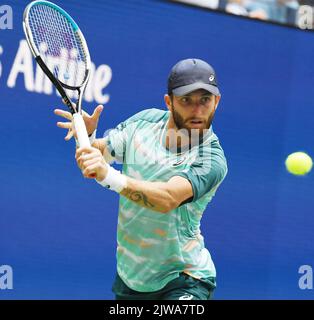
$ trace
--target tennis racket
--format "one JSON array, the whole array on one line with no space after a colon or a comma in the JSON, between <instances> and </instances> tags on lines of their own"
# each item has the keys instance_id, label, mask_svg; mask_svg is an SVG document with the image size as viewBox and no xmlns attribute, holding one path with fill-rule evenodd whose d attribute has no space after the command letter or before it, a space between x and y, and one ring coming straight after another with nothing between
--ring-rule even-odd
<instances>
[{"instance_id":1,"label":"tennis racket","mask_svg":"<svg viewBox=\"0 0 314 320\"><path fill-rule=\"evenodd\" d=\"M64 103L69 109L73 116L74 127L80 147L90 147L90 143L83 118L81 108L83 95L89 78L91 61L88 48L84 37L78 26L69 14L61 8L53 3L48 1L32 1L25 9L23 19L23 27L27 42L36 61L44 72L48 77L61 95ZM73 103L66 93L66 89L76 91L77 100Z\"/></svg>"}]
</instances>

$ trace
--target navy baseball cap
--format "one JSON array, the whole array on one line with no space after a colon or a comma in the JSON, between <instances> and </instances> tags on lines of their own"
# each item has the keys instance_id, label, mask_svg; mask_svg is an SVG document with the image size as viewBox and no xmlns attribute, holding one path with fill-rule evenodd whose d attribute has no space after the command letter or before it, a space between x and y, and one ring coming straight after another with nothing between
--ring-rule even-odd
<instances>
[{"instance_id":1,"label":"navy baseball cap","mask_svg":"<svg viewBox=\"0 0 314 320\"><path fill-rule=\"evenodd\" d=\"M199 89L203 89L208 91L213 94L219 96L220 92L217 85L217 81L215 72L213 68L206 62L202 60L198 59L186 59L180 61L172 68L168 78L168 94L172 93L176 96L182 96L191 92Z\"/></svg>"}]
</instances>

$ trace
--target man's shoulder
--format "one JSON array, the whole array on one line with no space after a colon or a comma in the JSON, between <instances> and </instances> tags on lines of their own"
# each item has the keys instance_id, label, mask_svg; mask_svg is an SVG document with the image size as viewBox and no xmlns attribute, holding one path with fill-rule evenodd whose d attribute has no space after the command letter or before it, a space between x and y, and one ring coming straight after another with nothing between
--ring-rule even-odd
<instances>
[{"instance_id":1,"label":"man's shoulder","mask_svg":"<svg viewBox=\"0 0 314 320\"><path fill-rule=\"evenodd\" d=\"M156 123L164 119L168 116L168 112L167 111L156 108L148 108L150 109L145 109L135 114L131 117L126 120L126 121L128 124L133 122L142 121L147 122Z\"/></svg>"},{"instance_id":2,"label":"man's shoulder","mask_svg":"<svg viewBox=\"0 0 314 320\"><path fill-rule=\"evenodd\" d=\"M201 151L202 149L208 153L210 153L214 151L221 152L223 153L223 149L220 143L219 139L216 134L212 131L210 131L210 133L208 137L201 143L200 147Z\"/></svg>"},{"instance_id":3,"label":"man's shoulder","mask_svg":"<svg viewBox=\"0 0 314 320\"><path fill-rule=\"evenodd\" d=\"M202 144L200 146L198 150L198 156L196 160L203 162L205 157L207 159L213 160L219 163L220 165L227 166L227 162L224 151L217 136L213 131L212 133L208 139Z\"/></svg>"}]
</instances>

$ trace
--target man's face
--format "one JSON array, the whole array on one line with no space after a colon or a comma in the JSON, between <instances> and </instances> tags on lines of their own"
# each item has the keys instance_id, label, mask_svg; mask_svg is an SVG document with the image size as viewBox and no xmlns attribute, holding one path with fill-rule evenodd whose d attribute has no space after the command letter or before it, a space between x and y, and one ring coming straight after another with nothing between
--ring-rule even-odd
<instances>
[{"instance_id":1,"label":"man's face","mask_svg":"<svg viewBox=\"0 0 314 320\"><path fill-rule=\"evenodd\" d=\"M199 129L202 134L204 129L209 129L210 126L213 120L214 114L219 101L220 97L214 95L203 89L199 89L188 94L184 96L174 96L170 99L170 106L174 121L178 129L187 129L190 133L192 129Z\"/></svg>"}]
</instances>

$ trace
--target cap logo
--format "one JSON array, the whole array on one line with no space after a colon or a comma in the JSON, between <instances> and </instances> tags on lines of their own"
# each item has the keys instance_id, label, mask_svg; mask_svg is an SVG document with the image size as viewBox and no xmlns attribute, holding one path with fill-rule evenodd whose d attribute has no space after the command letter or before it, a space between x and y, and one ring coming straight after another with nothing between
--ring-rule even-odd
<instances>
[{"instance_id":1,"label":"cap logo","mask_svg":"<svg viewBox=\"0 0 314 320\"><path fill-rule=\"evenodd\" d=\"M209 78L210 83L211 82L214 81L215 78L214 75L211 75Z\"/></svg>"}]
</instances>

